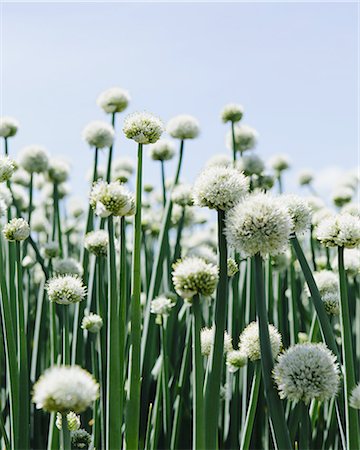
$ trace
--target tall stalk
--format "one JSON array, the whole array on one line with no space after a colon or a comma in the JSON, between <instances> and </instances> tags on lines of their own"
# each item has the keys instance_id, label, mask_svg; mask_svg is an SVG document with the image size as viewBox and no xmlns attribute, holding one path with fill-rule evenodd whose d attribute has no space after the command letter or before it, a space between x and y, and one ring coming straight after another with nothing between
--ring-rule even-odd
<instances>
[{"instance_id":1,"label":"tall stalk","mask_svg":"<svg viewBox=\"0 0 360 450\"><path fill-rule=\"evenodd\" d=\"M133 251L132 274L131 311L131 322L130 341L131 345L130 354L130 362L129 379L130 383L127 412L126 417L126 445L128 449L137 449L139 440L140 393L141 380L140 377L140 357L141 335L141 309L140 305L141 285L141 229L142 183L142 167L143 145L138 143L138 156L136 186L136 209L134 223L134 240Z\"/></svg>"},{"instance_id":2,"label":"tall stalk","mask_svg":"<svg viewBox=\"0 0 360 450\"><path fill-rule=\"evenodd\" d=\"M254 373L250 396L249 400L249 404L247 412L245 422L245 426L242 435L240 447L241 450L249 450L250 446L250 442L253 431L254 420L258 402L259 389L260 385L261 377L261 366L260 362L256 362L255 372Z\"/></svg>"},{"instance_id":3,"label":"tall stalk","mask_svg":"<svg viewBox=\"0 0 360 450\"><path fill-rule=\"evenodd\" d=\"M107 170L106 179L108 183L110 182L111 178L111 172L112 160L114 143L110 146L109 151L108 159ZM115 117L116 113L114 112L111 117L111 124L114 129L115 129Z\"/></svg>"}]
</instances>

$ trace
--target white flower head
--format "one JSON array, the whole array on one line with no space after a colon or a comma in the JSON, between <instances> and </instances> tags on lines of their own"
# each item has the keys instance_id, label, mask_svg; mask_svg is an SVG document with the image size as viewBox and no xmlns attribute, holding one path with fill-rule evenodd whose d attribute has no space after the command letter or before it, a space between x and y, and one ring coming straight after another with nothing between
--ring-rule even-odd
<instances>
[{"instance_id":1,"label":"white flower head","mask_svg":"<svg viewBox=\"0 0 360 450\"><path fill-rule=\"evenodd\" d=\"M7 211L7 206L4 200L0 197L0 218L6 215Z\"/></svg>"},{"instance_id":2,"label":"white flower head","mask_svg":"<svg viewBox=\"0 0 360 450\"><path fill-rule=\"evenodd\" d=\"M287 154L278 154L278 155L274 155L269 161L269 166L278 174L285 170L290 168L290 160Z\"/></svg>"},{"instance_id":3,"label":"white flower head","mask_svg":"<svg viewBox=\"0 0 360 450\"><path fill-rule=\"evenodd\" d=\"M8 181L12 176L15 170L15 163L13 160L6 156L0 156L0 183L3 182Z\"/></svg>"},{"instance_id":4,"label":"white flower head","mask_svg":"<svg viewBox=\"0 0 360 450\"><path fill-rule=\"evenodd\" d=\"M11 192L8 187L4 184L0 184L0 198L6 205L8 207L11 205L13 200Z\"/></svg>"},{"instance_id":5,"label":"white flower head","mask_svg":"<svg viewBox=\"0 0 360 450\"><path fill-rule=\"evenodd\" d=\"M345 186L340 186L334 191L332 195L332 199L335 205L339 207L341 207L351 202L352 199L354 194L354 190L352 188Z\"/></svg>"},{"instance_id":6,"label":"white flower head","mask_svg":"<svg viewBox=\"0 0 360 450\"><path fill-rule=\"evenodd\" d=\"M359 274L360 274L360 250L355 248L356 249L345 249L344 252L344 267L347 272L350 276L355 276ZM338 258L336 257L332 263L332 267L335 269L338 269Z\"/></svg>"},{"instance_id":7,"label":"white flower head","mask_svg":"<svg viewBox=\"0 0 360 450\"><path fill-rule=\"evenodd\" d=\"M208 245L200 244L189 249L187 253L187 256L196 256L206 261L204 262L210 263L214 265L217 265L218 261L218 259L217 255L213 249L213 248Z\"/></svg>"},{"instance_id":8,"label":"white flower head","mask_svg":"<svg viewBox=\"0 0 360 450\"><path fill-rule=\"evenodd\" d=\"M215 334L215 327L209 328L202 328L200 337L201 343L201 352L203 356L209 357L214 344ZM223 351L225 354L233 350L232 343L232 339L230 335L225 330L224 335L224 340Z\"/></svg>"},{"instance_id":9,"label":"white flower head","mask_svg":"<svg viewBox=\"0 0 360 450\"><path fill-rule=\"evenodd\" d=\"M44 172L48 169L49 161L49 157L48 153L46 149L40 146L36 145L32 145L23 148L20 152L19 157L19 163L21 167L25 170L30 173L39 173Z\"/></svg>"},{"instance_id":10,"label":"white flower head","mask_svg":"<svg viewBox=\"0 0 360 450\"><path fill-rule=\"evenodd\" d=\"M171 198L173 203L179 205L183 207L188 206L192 206L193 204L193 186L189 184L183 183L174 186L173 190L171 194Z\"/></svg>"},{"instance_id":11,"label":"white flower head","mask_svg":"<svg viewBox=\"0 0 360 450\"><path fill-rule=\"evenodd\" d=\"M237 273L239 272L239 267L237 263L234 259L230 257L227 261L227 273L228 277L232 277L233 276Z\"/></svg>"},{"instance_id":12,"label":"white flower head","mask_svg":"<svg viewBox=\"0 0 360 450\"><path fill-rule=\"evenodd\" d=\"M107 232L103 230L96 230L98 231L93 231L86 234L85 238L84 243L85 248L91 253L97 256L107 256L109 238Z\"/></svg>"},{"instance_id":13,"label":"white flower head","mask_svg":"<svg viewBox=\"0 0 360 450\"><path fill-rule=\"evenodd\" d=\"M50 301L53 302L64 305L68 305L70 304L77 303L83 300L86 294L86 288L83 284L81 279L77 276L71 275L59 275L52 278L47 282L46 287L47 293Z\"/></svg>"},{"instance_id":14,"label":"white flower head","mask_svg":"<svg viewBox=\"0 0 360 450\"><path fill-rule=\"evenodd\" d=\"M150 306L150 312L157 315L166 316L170 314L171 310L176 304L176 298L173 298L173 296L167 295L164 294L152 300Z\"/></svg>"},{"instance_id":15,"label":"white flower head","mask_svg":"<svg viewBox=\"0 0 360 450\"><path fill-rule=\"evenodd\" d=\"M48 175L49 179L53 182L60 183L67 181L70 172L70 168L68 164L68 163L63 160L59 159L50 159L48 169Z\"/></svg>"},{"instance_id":16,"label":"white flower head","mask_svg":"<svg viewBox=\"0 0 360 450\"><path fill-rule=\"evenodd\" d=\"M133 204L133 195L122 183L115 181L110 183L100 180L94 184L90 196L90 204L95 211L95 214L104 218L111 215L118 216L125 216L132 210Z\"/></svg>"},{"instance_id":17,"label":"white flower head","mask_svg":"<svg viewBox=\"0 0 360 450\"><path fill-rule=\"evenodd\" d=\"M73 258L69 257L70 258L54 259L53 262L52 261L53 265L54 272L58 275L64 275L68 274L82 276L83 272L83 270L82 266L79 261Z\"/></svg>"},{"instance_id":18,"label":"white flower head","mask_svg":"<svg viewBox=\"0 0 360 450\"><path fill-rule=\"evenodd\" d=\"M75 413L71 410L66 416L67 426L70 431L75 431L79 429L81 425L81 423L80 416ZM56 423L55 421L56 427L60 430L62 430L62 414L58 412L56 415Z\"/></svg>"},{"instance_id":19,"label":"white flower head","mask_svg":"<svg viewBox=\"0 0 360 450\"><path fill-rule=\"evenodd\" d=\"M175 154L175 147L173 143L173 142L167 139L161 139L155 143L150 145L149 148L149 156L152 160L157 161L164 161L171 160Z\"/></svg>"},{"instance_id":20,"label":"white flower head","mask_svg":"<svg viewBox=\"0 0 360 450\"><path fill-rule=\"evenodd\" d=\"M114 128L109 124L103 121L92 121L84 128L82 134L82 138L92 147L98 148L102 148L111 147L113 143L115 134Z\"/></svg>"},{"instance_id":21,"label":"white flower head","mask_svg":"<svg viewBox=\"0 0 360 450\"><path fill-rule=\"evenodd\" d=\"M305 343L296 345L291 347L278 357L278 361L274 368L274 378L279 390L279 394L281 398L286 398L292 401L302 401L307 404L312 400L324 401L334 397L337 393L339 386L339 368L334 355L323 343Z\"/></svg>"},{"instance_id":22,"label":"white flower head","mask_svg":"<svg viewBox=\"0 0 360 450\"><path fill-rule=\"evenodd\" d=\"M234 373L247 364L248 359L246 355L240 350L232 350L227 353L226 362L227 367L229 371L229 372Z\"/></svg>"},{"instance_id":23,"label":"white flower head","mask_svg":"<svg viewBox=\"0 0 360 450\"><path fill-rule=\"evenodd\" d=\"M58 412L65 413L71 411L78 413L85 411L99 397L99 386L91 374L78 366L54 366L43 373L34 385L33 392L33 401L38 409L42 409L49 412Z\"/></svg>"},{"instance_id":24,"label":"white flower head","mask_svg":"<svg viewBox=\"0 0 360 450\"><path fill-rule=\"evenodd\" d=\"M352 203L348 203L342 207L341 212L342 213L347 213L349 214L357 217L360 218L360 204L353 202L355 203L350 202Z\"/></svg>"},{"instance_id":25,"label":"white flower head","mask_svg":"<svg viewBox=\"0 0 360 450\"><path fill-rule=\"evenodd\" d=\"M43 253L46 258L53 258L58 256L59 254L59 246L58 242L52 241L49 242L44 244L43 249Z\"/></svg>"},{"instance_id":26,"label":"white flower head","mask_svg":"<svg viewBox=\"0 0 360 450\"><path fill-rule=\"evenodd\" d=\"M0 118L0 137L2 137L6 138L14 136L16 134L19 127L19 124L17 120L11 117L5 117L5 116Z\"/></svg>"},{"instance_id":27,"label":"white flower head","mask_svg":"<svg viewBox=\"0 0 360 450\"><path fill-rule=\"evenodd\" d=\"M194 139L199 135L200 131L200 126L198 120L194 117L190 115L182 114L184 115L179 115L169 120L166 128L168 133L173 137L179 139L183 140L188 139Z\"/></svg>"},{"instance_id":28,"label":"white flower head","mask_svg":"<svg viewBox=\"0 0 360 450\"><path fill-rule=\"evenodd\" d=\"M232 165L232 161L230 157L226 154L216 154L210 158L206 163L206 168L213 167L219 167L221 166L228 167Z\"/></svg>"},{"instance_id":29,"label":"white flower head","mask_svg":"<svg viewBox=\"0 0 360 450\"><path fill-rule=\"evenodd\" d=\"M292 227L292 222L289 214L286 208L280 205L277 199L268 194L260 193L251 194L227 213L226 221L226 228L225 232L229 245L234 248L240 253L250 256L260 253L262 256L271 255L275 255L283 252L286 248Z\"/></svg>"},{"instance_id":30,"label":"white flower head","mask_svg":"<svg viewBox=\"0 0 360 450\"><path fill-rule=\"evenodd\" d=\"M25 187L28 187L30 183L30 173L20 167L17 167L11 179L12 183L15 183Z\"/></svg>"},{"instance_id":31,"label":"white flower head","mask_svg":"<svg viewBox=\"0 0 360 450\"><path fill-rule=\"evenodd\" d=\"M131 99L128 91L118 87L113 87L104 91L99 95L97 99L97 103L105 112L110 114L123 112L127 107Z\"/></svg>"},{"instance_id":32,"label":"white flower head","mask_svg":"<svg viewBox=\"0 0 360 450\"><path fill-rule=\"evenodd\" d=\"M229 122L234 122L232 123L238 122L242 119L244 110L243 109L242 105L233 103L232 103L225 105L222 111L221 112L221 118L224 123Z\"/></svg>"},{"instance_id":33,"label":"white flower head","mask_svg":"<svg viewBox=\"0 0 360 450\"><path fill-rule=\"evenodd\" d=\"M323 207L323 208L316 210L312 215L312 219L311 221L313 226L316 227L326 218L332 217L334 214L334 212L328 208L327 207Z\"/></svg>"},{"instance_id":34,"label":"white flower head","mask_svg":"<svg viewBox=\"0 0 360 450\"><path fill-rule=\"evenodd\" d=\"M205 168L196 180L194 186L194 201L196 205L210 207L208 208L215 209L228 210L241 200L247 192L249 188L249 181L244 175L237 170L230 167L211 167L209 168Z\"/></svg>"},{"instance_id":35,"label":"white flower head","mask_svg":"<svg viewBox=\"0 0 360 450\"><path fill-rule=\"evenodd\" d=\"M162 121L157 117L150 113L146 112L136 112L131 114L126 117L124 122L123 131L125 135L128 139L131 139L140 144L148 144L157 142L160 138L164 130L164 125Z\"/></svg>"},{"instance_id":36,"label":"white flower head","mask_svg":"<svg viewBox=\"0 0 360 450\"><path fill-rule=\"evenodd\" d=\"M313 273L314 278L326 311L329 314L335 315L339 314L339 299L340 295L339 284L339 279L337 274L331 271L327 270L321 270L321 271ZM311 294L307 285L305 285L305 291L309 298Z\"/></svg>"},{"instance_id":37,"label":"white flower head","mask_svg":"<svg viewBox=\"0 0 360 450\"><path fill-rule=\"evenodd\" d=\"M123 156L124 157L119 157L113 161L113 169L115 173L119 171L125 171L129 173L131 175L134 173L136 165L133 159L129 157Z\"/></svg>"},{"instance_id":38,"label":"white flower head","mask_svg":"<svg viewBox=\"0 0 360 450\"><path fill-rule=\"evenodd\" d=\"M234 130L235 150L241 152L252 149L256 146L258 138L258 134L255 129L247 125L243 124L244 125L235 125ZM232 131L229 131L226 136L226 145L231 151L233 148L233 140Z\"/></svg>"},{"instance_id":39,"label":"white flower head","mask_svg":"<svg viewBox=\"0 0 360 450\"><path fill-rule=\"evenodd\" d=\"M82 318L81 328L87 330L92 333L98 333L102 327L103 325L103 321L101 317L97 314L91 312L88 314L84 315L83 320Z\"/></svg>"},{"instance_id":40,"label":"white flower head","mask_svg":"<svg viewBox=\"0 0 360 450\"><path fill-rule=\"evenodd\" d=\"M14 218L4 226L3 230L3 234L6 239L10 241L22 241L28 238L30 234L30 228L28 222L22 218Z\"/></svg>"},{"instance_id":41,"label":"white flower head","mask_svg":"<svg viewBox=\"0 0 360 450\"><path fill-rule=\"evenodd\" d=\"M350 406L355 409L360 409L360 383L358 383L353 389L351 393L350 400Z\"/></svg>"},{"instance_id":42,"label":"white flower head","mask_svg":"<svg viewBox=\"0 0 360 450\"><path fill-rule=\"evenodd\" d=\"M312 171L310 170L305 169L298 173L298 180L300 185L303 186L311 184L314 178L314 175Z\"/></svg>"},{"instance_id":43,"label":"white flower head","mask_svg":"<svg viewBox=\"0 0 360 450\"><path fill-rule=\"evenodd\" d=\"M251 361L255 361L261 359L260 339L259 332L259 327L258 322L251 322L243 331L240 336L239 341L239 348ZM280 351L282 346L282 341L281 336L277 329L273 325L269 324L269 331L270 343L272 351L273 358L276 358Z\"/></svg>"},{"instance_id":44,"label":"white flower head","mask_svg":"<svg viewBox=\"0 0 360 450\"><path fill-rule=\"evenodd\" d=\"M192 299L193 296L197 294L207 297L212 295L216 287L218 279L218 269L215 265L207 263L202 259L197 257L188 257L176 262L173 266L172 278L175 290L179 296L185 299Z\"/></svg>"},{"instance_id":45,"label":"white flower head","mask_svg":"<svg viewBox=\"0 0 360 450\"><path fill-rule=\"evenodd\" d=\"M326 246L340 246L348 248L353 248L359 246L360 242L360 218L359 218L346 213L336 215L326 218L322 221L319 224L315 231L317 239Z\"/></svg>"},{"instance_id":46,"label":"white flower head","mask_svg":"<svg viewBox=\"0 0 360 450\"><path fill-rule=\"evenodd\" d=\"M284 204L288 211L292 220L293 228L293 232L300 234L304 232L309 229L311 221L311 209L306 200L299 196L291 194L286 195L281 195L279 198L279 202Z\"/></svg>"},{"instance_id":47,"label":"white flower head","mask_svg":"<svg viewBox=\"0 0 360 450\"><path fill-rule=\"evenodd\" d=\"M262 174L265 168L265 165L262 159L257 155L253 153L253 154L244 155L241 159L237 161L236 167L246 175L249 176Z\"/></svg>"}]
</instances>

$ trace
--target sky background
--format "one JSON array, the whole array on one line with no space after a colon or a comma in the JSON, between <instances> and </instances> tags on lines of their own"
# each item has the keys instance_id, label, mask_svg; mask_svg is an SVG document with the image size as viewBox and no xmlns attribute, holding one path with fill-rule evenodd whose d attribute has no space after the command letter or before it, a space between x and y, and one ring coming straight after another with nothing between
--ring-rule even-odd
<instances>
[{"instance_id":1,"label":"sky background","mask_svg":"<svg viewBox=\"0 0 360 450\"><path fill-rule=\"evenodd\" d=\"M223 105L230 102L242 103L245 111L243 122L258 129L259 141L256 152L266 160L275 153L288 153L294 166L286 181L286 188L295 189L298 169L313 168L318 175L318 186L323 189L332 187L339 172L358 166L358 97L358 6L354 3L124 3L2 3L1 8L1 115L15 116L21 123L19 134L9 143L12 155L25 145L38 144L45 146L52 155L61 155L72 163L72 193L84 195L87 191L85 174L93 162L93 153L81 139L81 131L90 120L109 119L96 105L97 94L109 87L119 86L129 90L132 100L127 112L147 110L161 117L165 122L174 115L186 113L196 116L201 123L201 136L196 140L186 142L182 179L192 182L210 156L227 151L223 140L228 127L219 120L219 113ZM115 155L136 156L136 143L125 139L121 131L124 112L117 120ZM158 183L160 175L159 165L146 158L143 176L146 182ZM169 176L173 171L173 162L167 165Z\"/></svg>"}]
</instances>

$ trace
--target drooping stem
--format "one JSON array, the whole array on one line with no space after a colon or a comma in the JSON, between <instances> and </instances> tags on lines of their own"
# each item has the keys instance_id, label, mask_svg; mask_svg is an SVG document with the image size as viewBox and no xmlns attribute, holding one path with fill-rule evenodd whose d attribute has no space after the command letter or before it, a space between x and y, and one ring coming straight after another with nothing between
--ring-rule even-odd
<instances>
[{"instance_id":1,"label":"drooping stem","mask_svg":"<svg viewBox=\"0 0 360 450\"><path fill-rule=\"evenodd\" d=\"M128 403L126 418L126 447L129 449L137 449L139 440L140 393L141 380L140 377L140 356L141 334L141 310L140 306L141 284L141 217L142 195L142 166L143 146L139 143L138 148L137 179L136 180L136 209L134 223L134 239L132 269L131 315L131 322L130 341L131 345L130 354L130 364L129 377L130 383Z\"/></svg>"}]
</instances>

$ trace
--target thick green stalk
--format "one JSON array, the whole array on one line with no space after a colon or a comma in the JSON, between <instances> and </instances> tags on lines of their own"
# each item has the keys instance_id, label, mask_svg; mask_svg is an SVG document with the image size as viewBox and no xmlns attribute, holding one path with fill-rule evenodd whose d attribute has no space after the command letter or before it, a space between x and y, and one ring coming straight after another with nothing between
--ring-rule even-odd
<instances>
[{"instance_id":1,"label":"thick green stalk","mask_svg":"<svg viewBox=\"0 0 360 450\"><path fill-rule=\"evenodd\" d=\"M204 408L203 385L204 380L203 367L203 361L201 351L200 335L202 323L200 300L198 294L193 298L192 307L193 316L192 321L193 363L192 375L193 379L193 450L203 450L217 447L208 447L205 443L205 423ZM216 399L217 403L219 400L218 395Z\"/></svg>"},{"instance_id":2,"label":"thick green stalk","mask_svg":"<svg viewBox=\"0 0 360 450\"><path fill-rule=\"evenodd\" d=\"M349 399L352 390L355 386L355 374L353 356L352 335L350 318L346 275L344 265L344 247L338 247L338 262L340 289L340 319L343 355L344 367L345 371L344 378L345 419L346 421L346 434L347 448L350 450L360 448L359 423L357 410L349 406Z\"/></svg>"},{"instance_id":3,"label":"thick green stalk","mask_svg":"<svg viewBox=\"0 0 360 450\"><path fill-rule=\"evenodd\" d=\"M223 363L224 333L225 331L228 290L227 261L227 248L226 239L224 233L224 226L225 212L219 209L218 214L218 235L219 257L219 280L217 288L216 297L214 321L215 332L214 343L209 360L209 370L204 389L205 394L206 412L206 447L210 449L217 447L218 424L219 410L219 397L221 382Z\"/></svg>"},{"instance_id":4,"label":"thick green stalk","mask_svg":"<svg viewBox=\"0 0 360 450\"><path fill-rule=\"evenodd\" d=\"M7 157L8 155L8 141L6 137L4 139L4 153Z\"/></svg>"},{"instance_id":5,"label":"thick green stalk","mask_svg":"<svg viewBox=\"0 0 360 450\"><path fill-rule=\"evenodd\" d=\"M141 285L141 218L142 196L142 167L143 145L138 143L138 157L136 187L136 208L134 224L134 241L133 252L132 275L131 311L130 318L131 322L130 341L131 345L130 356L130 364L129 377L130 383L128 403L126 418L126 445L128 449L137 449L139 441L140 394L141 381L140 374L140 356L141 334L141 309L140 305Z\"/></svg>"},{"instance_id":6,"label":"thick green stalk","mask_svg":"<svg viewBox=\"0 0 360 450\"><path fill-rule=\"evenodd\" d=\"M63 327L62 330L62 350L63 364L65 365L69 365L70 363L70 354L69 333L69 309L68 311L69 306L67 305L63 305L61 306L62 310Z\"/></svg>"},{"instance_id":7,"label":"thick green stalk","mask_svg":"<svg viewBox=\"0 0 360 450\"><path fill-rule=\"evenodd\" d=\"M233 164L235 168L236 162L236 149L235 136L234 123L232 120L231 125L231 129L232 141L233 159Z\"/></svg>"},{"instance_id":8,"label":"thick green stalk","mask_svg":"<svg viewBox=\"0 0 360 450\"><path fill-rule=\"evenodd\" d=\"M108 297L109 301L108 310L108 338L107 343L108 347L107 352L107 388L106 411L106 450L118 449L121 448L121 427L122 419L120 416L120 391L121 389L119 376L120 372L119 345L118 297L117 286L116 256L114 242L114 234L113 217L109 215L108 222L109 245L108 258L108 270L109 288Z\"/></svg>"},{"instance_id":9,"label":"thick green stalk","mask_svg":"<svg viewBox=\"0 0 360 450\"><path fill-rule=\"evenodd\" d=\"M286 424L284 411L282 403L274 386L272 378L273 364L274 366L269 334L269 327L266 308L265 299L262 258L260 254L256 254L254 258L255 266L255 280L257 317L258 317L262 373L266 399L269 409L269 413L273 431L273 438L279 450L288 450L292 448L288 429Z\"/></svg>"},{"instance_id":10,"label":"thick green stalk","mask_svg":"<svg viewBox=\"0 0 360 450\"><path fill-rule=\"evenodd\" d=\"M65 412L62 416L61 443L61 450L71 450L71 441L69 427L68 429L67 416Z\"/></svg>"},{"instance_id":11,"label":"thick green stalk","mask_svg":"<svg viewBox=\"0 0 360 450\"><path fill-rule=\"evenodd\" d=\"M19 438L19 448L24 449L29 449L30 413L29 379L28 367L27 344L27 333L25 327L25 320L23 294L23 279L21 259L21 251L20 242L16 240L16 262L17 284L17 304L18 336L19 375L19 386L21 386L21 395L19 398L19 425L21 432Z\"/></svg>"},{"instance_id":12,"label":"thick green stalk","mask_svg":"<svg viewBox=\"0 0 360 450\"><path fill-rule=\"evenodd\" d=\"M310 425L309 408L305 403L301 402L301 416L300 421L299 444L299 450L308 450L311 448L310 443L310 436L311 434Z\"/></svg>"},{"instance_id":13,"label":"thick green stalk","mask_svg":"<svg viewBox=\"0 0 360 450\"><path fill-rule=\"evenodd\" d=\"M168 443L170 434L170 421L171 415L170 402L169 379L169 362L167 346L167 339L166 318L162 318L162 323L160 326L161 341L162 363L162 377L163 399L163 424L164 438L166 447L168 447Z\"/></svg>"},{"instance_id":14,"label":"thick green stalk","mask_svg":"<svg viewBox=\"0 0 360 450\"><path fill-rule=\"evenodd\" d=\"M261 378L261 366L260 362L256 362L255 372L254 373L249 402L249 404L246 416L245 425L244 429L242 433L242 437L240 447L241 450L248 450L250 445L251 436L253 431L254 420L258 402L258 397Z\"/></svg>"}]
</instances>

